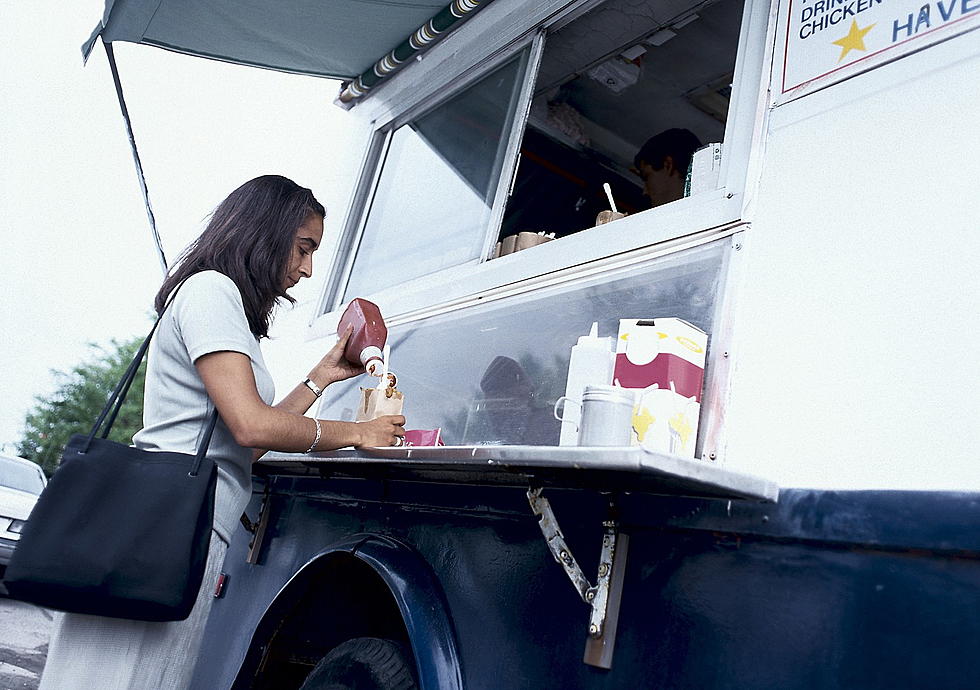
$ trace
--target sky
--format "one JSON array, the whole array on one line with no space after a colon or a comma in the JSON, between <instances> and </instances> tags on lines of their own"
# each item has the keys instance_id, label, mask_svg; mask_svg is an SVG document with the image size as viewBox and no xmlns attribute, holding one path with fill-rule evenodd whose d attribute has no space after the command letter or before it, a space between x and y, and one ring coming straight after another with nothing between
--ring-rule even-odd
<instances>
[{"instance_id":1,"label":"sky","mask_svg":"<svg viewBox=\"0 0 980 690\"><path fill-rule=\"evenodd\" d=\"M103 13L102 1L0 0L0 393L0 450L14 455L28 409L58 388L57 371L67 372L98 353L90 346L145 335L151 325L151 303L162 277L107 59L100 42L84 67L80 48ZM325 239L337 235L361 153L361 143L349 137L351 115L333 104L339 82L224 64L149 47L116 43L115 54L163 246L170 263L201 230L208 214L235 187L259 174L280 173L309 188L328 209ZM316 298L314 282L306 281L290 292L301 301ZM330 252L320 250L315 270L324 270Z\"/></svg>"}]
</instances>

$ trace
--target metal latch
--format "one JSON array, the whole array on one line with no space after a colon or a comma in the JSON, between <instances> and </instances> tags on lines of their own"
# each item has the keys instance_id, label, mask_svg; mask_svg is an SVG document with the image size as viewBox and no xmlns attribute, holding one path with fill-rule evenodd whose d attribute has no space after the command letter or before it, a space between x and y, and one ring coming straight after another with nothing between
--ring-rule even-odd
<instances>
[{"instance_id":1,"label":"metal latch","mask_svg":"<svg viewBox=\"0 0 980 690\"><path fill-rule=\"evenodd\" d=\"M596 584L592 586L573 556L565 540L548 500L541 495L542 488L528 490L527 494L533 513L539 517L539 525L549 549L556 560L562 566L583 601L591 607L584 663L610 669L625 567L628 536L620 533L618 520L603 521L603 538Z\"/></svg>"}]
</instances>

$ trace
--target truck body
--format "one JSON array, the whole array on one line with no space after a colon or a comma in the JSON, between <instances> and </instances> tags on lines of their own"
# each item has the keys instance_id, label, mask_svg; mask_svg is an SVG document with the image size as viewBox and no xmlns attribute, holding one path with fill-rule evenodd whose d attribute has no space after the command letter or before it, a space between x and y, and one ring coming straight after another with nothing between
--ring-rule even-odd
<instances>
[{"instance_id":1,"label":"truck body","mask_svg":"<svg viewBox=\"0 0 980 690\"><path fill-rule=\"evenodd\" d=\"M978 463L977 213L980 142L972 126L980 105L980 4L973 2L691 0L497 0L437 7L401 2L385 24L355 1L346 20L353 35L369 18L390 33L405 7L431 17L347 69L315 66L302 19L330 11L290 2L267 24L248 7L234 10L240 26L265 27L268 46L238 37L220 12L185 17L168 1L150 19L116 3L102 25L103 40L131 40L219 59L345 78L336 104L349 109L364 152L345 215L336 224L320 297L281 316L265 357L281 388L305 377L304 363L332 346L342 308L354 296L376 301L388 320L391 357L411 429L441 429L447 447L341 451L304 456L271 454L258 463L250 529L239 532L228 552L226 585L212 612L194 687L296 688L330 652L351 639L382 638L402 646L421 688L766 688L977 687L980 678L971 656L980 642L980 467ZM601 335L616 335L619 319L681 318L709 334L694 451L685 457L637 448L561 447L553 407L564 391L570 348L596 321ZM686 197L648 209L633 158L648 136L672 127L690 128L715 156L695 155ZM363 380L331 385L314 412L323 418L352 419ZM624 218L600 224L608 182ZM531 235L531 247L507 253L506 245Z\"/></svg>"}]
</instances>

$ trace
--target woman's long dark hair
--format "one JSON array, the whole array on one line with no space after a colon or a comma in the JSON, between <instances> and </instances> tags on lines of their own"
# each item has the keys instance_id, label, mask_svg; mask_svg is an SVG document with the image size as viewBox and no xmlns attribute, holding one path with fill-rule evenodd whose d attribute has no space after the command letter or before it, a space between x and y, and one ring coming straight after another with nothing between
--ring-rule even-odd
<instances>
[{"instance_id":1,"label":"woman's long dark hair","mask_svg":"<svg viewBox=\"0 0 980 690\"><path fill-rule=\"evenodd\" d=\"M279 297L294 302L284 291L283 285L294 245L295 232L314 213L323 218L326 211L309 190L282 176L266 175L248 181L231 193L213 212L205 230L180 256L176 267L165 280L155 298L154 306L157 313L161 314L171 291L186 278L201 271L216 270L231 278L240 290L250 331L258 337L267 337L273 309Z\"/></svg>"}]
</instances>

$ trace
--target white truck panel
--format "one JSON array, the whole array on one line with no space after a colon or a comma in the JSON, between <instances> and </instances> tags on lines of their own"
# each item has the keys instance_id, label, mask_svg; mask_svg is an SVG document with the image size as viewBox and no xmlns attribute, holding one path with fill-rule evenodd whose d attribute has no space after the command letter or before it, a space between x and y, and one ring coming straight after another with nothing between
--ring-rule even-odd
<instances>
[{"instance_id":1,"label":"white truck panel","mask_svg":"<svg viewBox=\"0 0 980 690\"><path fill-rule=\"evenodd\" d=\"M787 487L980 490L978 372L980 317L977 302L980 274L977 270L980 138L974 126L980 107L980 59L975 31L772 110L756 216L753 222L736 329L737 357L726 426L728 468L754 472Z\"/></svg>"}]
</instances>

